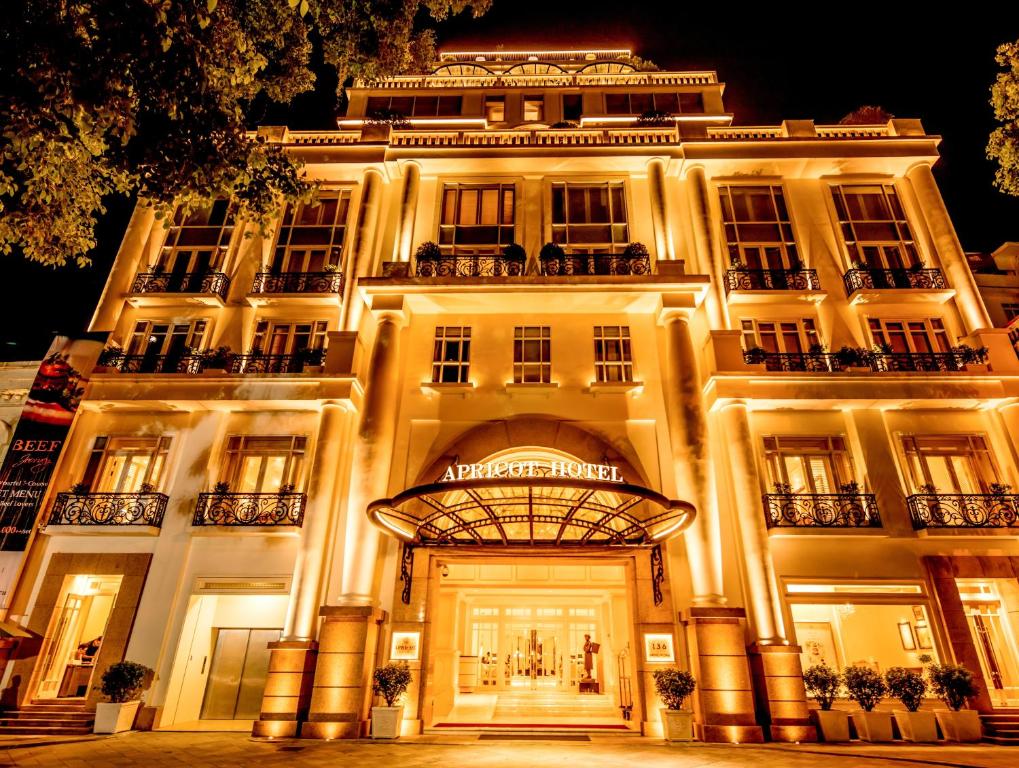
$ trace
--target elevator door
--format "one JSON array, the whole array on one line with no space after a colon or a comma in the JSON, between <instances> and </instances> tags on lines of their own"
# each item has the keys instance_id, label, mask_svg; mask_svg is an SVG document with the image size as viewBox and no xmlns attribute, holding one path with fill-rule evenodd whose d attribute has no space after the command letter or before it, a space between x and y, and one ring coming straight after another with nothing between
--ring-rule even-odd
<instances>
[{"instance_id":1,"label":"elevator door","mask_svg":"<svg viewBox=\"0 0 1019 768\"><path fill-rule=\"evenodd\" d=\"M279 640L281 633L279 629L218 628L213 630L215 634L211 665L201 711L201 719L215 720L256 719L260 716L262 697L268 671L269 659L268 644Z\"/></svg>"}]
</instances>

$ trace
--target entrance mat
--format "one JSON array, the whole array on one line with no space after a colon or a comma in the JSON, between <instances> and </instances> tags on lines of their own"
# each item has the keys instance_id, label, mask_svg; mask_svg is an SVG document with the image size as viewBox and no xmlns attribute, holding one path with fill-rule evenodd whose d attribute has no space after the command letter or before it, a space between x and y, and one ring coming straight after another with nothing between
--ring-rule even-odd
<instances>
[{"instance_id":1,"label":"entrance mat","mask_svg":"<svg viewBox=\"0 0 1019 768\"><path fill-rule=\"evenodd\" d=\"M431 727L438 728L490 729L515 729L519 728L532 729L550 728L561 729L590 730L613 730L630 731L629 727L623 724L585 724L579 723L571 724L549 723L498 723L486 722L478 723L457 722L453 723L438 723Z\"/></svg>"},{"instance_id":2,"label":"entrance mat","mask_svg":"<svg viewBox=\"0 0 1019 768\"><path fill-rule=\"evenodd\" d=\"M586 735L579 735L570 734L566 735L546 734L483 734L478 737L479 741L497 740L502 741L555 741L578 742L590 742L590 737Z\"/></svg>"}]
</instances>

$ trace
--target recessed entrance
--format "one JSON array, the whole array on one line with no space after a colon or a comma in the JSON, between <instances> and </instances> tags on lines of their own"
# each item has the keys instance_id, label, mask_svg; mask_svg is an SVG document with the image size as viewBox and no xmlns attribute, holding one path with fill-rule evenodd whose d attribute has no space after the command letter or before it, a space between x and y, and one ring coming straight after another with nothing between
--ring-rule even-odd
<instances>
[{"instance_id":1,"label":"recessed entrance","mask_svg":"<svg viewBox=\"0 0 1019 768\"><path fill-rule=\"evenodd\" d=\"M956 579L972 638L975 645L989 696L995 706L1012 707L1019 705L1019 617L1019 586L1014 579Z\"/></svg>"}]
</instances>

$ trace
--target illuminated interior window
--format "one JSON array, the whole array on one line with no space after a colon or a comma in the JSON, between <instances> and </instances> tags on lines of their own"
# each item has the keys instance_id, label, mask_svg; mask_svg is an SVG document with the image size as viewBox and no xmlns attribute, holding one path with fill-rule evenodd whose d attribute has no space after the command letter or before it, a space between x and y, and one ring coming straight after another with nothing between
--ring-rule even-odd
<instances>
[{"instance_id":1,"label":"illuminated interior window","mask_svg":"<svg viewBox=\"0 0 1019 768\"><path fill-rule=\"evenodd\" d=\"M821 344L820 337L816 329L815 321L811 318L804 318L799 320L781 321L750 319L741 319L742 341L745 350L760 348L771 354L802 354L818 348Z\"/></svg>"},{"instance_id":2,"label":"illuminated interior window","mask_svg":"<svg viewBox=\"0 0 1019 768\"><path fill-rule=\"evenodd\" d=\"M170 284L168 290L179 291L188 288L179 281L186 281L189 274L203 277L206 273L220 269L234 230L235 208L228 200L220 199L185 216L181 209L177 209L171 218L170 227L165 230L166 236L154 270L169 276Z\"/></svg>"},{"instance_id":3,"label":"illuminated interior window","mask_svg":"<svg viewBox=\"0 0 1019 768\"><path fill-rule=\"evenodd\" d=\"M623 182L599 183L553 183L551 190L552 214L552 241L560 245L568 252L595 253L612 253L621 252L629 242L629 234Z\"/></svg>"},{"instance_id":4,"label":"illuminated interior window","mask_svg":"<svg viewBox=\"0 0 1019 768\"><path fill-rule=\"evenodd\" d=\"M895 320L880 318L868 318L868 325L874 344L896 354L925 354L943 352L949 352L953 347L943 320L939 318L932 318L908 320Z\"/></svg>"},{"instance_id":5,"label":"illuminated interior window","mask_svg":"<svg viewBox=\"0 0 1019 768\"><path fill-rule=\"evenodd\" d=\"M998 474L985 438L980 435L909 435L901 438L914 493L969 494L988 493L991 484L997 482Z\"/></svg>"},{"instance_id":6,"label":"illuminated interior window","mask_svg":"<svg viewBox=\"0 0 1019 768\"><path fill-rule=\"evenodd\" d=\"M273 273L304 272L321 272L328 268L339 268L350 203L350 190L323 193L316 205L302 203L295 205L287 203L269 269Z\"/></svg>"},{"instance_id":7,"label":"illuminated interior window","mask_svg":"<svg viewBox=\"0 0 1019 768\"><path fill-rule=\"evenodd\" d=\"M432 382L437 383L467 383L469 373L471 334L471 328L458 326L437 326L435 332L432 373Z\"/></svg>"},{"instance_id":8,"label":"illuminated interior window","mask_svg":"<svg viewBox=\"0 0 1019 768\"><path fill-rule=\"evenodd\" d=\"M525 96L523 100L523 118L525 122L540 122L544 120L544 98L540 96Z\"/></svg>"},{"instance_id":9,"label":"illuminated interior window","mask_svg":"<svg viewBox=\"0 0 1019 768\"><path fill-rule=\"evenodd\" d=\"M850 458L843 437L775 436L766 436L764 440L765 456L771 488L783 488L780 492L798 494L831 494L840 492L842 485L853 480Z\"/></svg>"},{"instance_id":10,"label":"illuminated interior window","mask_svg":"<svg viewBox=\"0 0 1019 768\"><path fill-rule=\"evenodd\" d=\"M439 245L444 253L471 255L476 254L498 254L514 240L515 188L514 184L473 185L447 184L443 190L442 207L439 230Z\"/></svg>"},{"instance_id":11,"label":"illuminated interior window","mask_svg":"<svg viewBox=\"0 0 1019 768\"><path fill-rule=\"evenodd\" d=\"M514 383L551 383L550 337L550 326L519 326L514 329Z\"/></svg>"},{"instance_id":12,"label":"illuminated interior window","mask_svg":"<svg viewBox=\"0 0 1019 768\"><path fill-rule=\"evenodd\" d=\"M486 118L489 123L500 123L505 122L506 118L505 105L505 96L487 96L485 99L485 114Z\"/></svg>"},{"instance_id":13,"label":"illuminated interior window","mask_svg":"<svg viewBox=\"0 0 1019 768\"><path fill-rule=\"evenodd\" d=\"M893 185L889 184L867 185L838 185L831 187L842 236L848 252L850 263L857 268L878 269L902 269L919 264L920 260L911 231Z\"/></svg>"},{"instance_id":14,"label":"illuminated interior window","mask_svg":"<svg viewBox=\"0 0 1019 768\"><path fill-rule=\"evenodd\" d=\"M781 185L756 185L721 186L719 190L724 232L730 263L734 266L744 266L751 270L780 270L791 269L801 264Z\"/></svg>"},{"instance_id":15,"label":"illuminated interior window","mask_svg":"<svg viewBox=\"0 0 1019 768\"><path fill-rule=\"evenodd\" d=\"M594 333L596 382L633 382L633 369L630 339L630 330L628 326L595 326Z\"/></svg>"},{"instance_id":16,"label":"illuminated interior window","mask_svg":"<svg viewBox=\"0 0 1019 768\"><path fill-rule=\"evenodd\" d=\"M82 481L94 492L133 493L141 491L145 487L159 489L171 437L130 437L98 436L95 441Z\"/></svg>"},{"instance_id":17,"label":"illuminated interior window","mask_svg":"<svg viewBox=\"0 0 1019 768\"><path fill-rule=\"evenodd\" d=\"M404 117L447 117L460 116L462 112L462 96L420 96L384 96L370 97L367 102L366 111L366 116L370 118L384 116L388 114L398 115Z\"/></svg>"},{"instance_id":18,"label":"illuminated interior window","mask_svg":"<svg viewBox=\"0 0 1019 768\"><path fill-rule=\"evenodd\" d=\"M305 455L307 438L303 436L235 436L228 437L222 480L229 484L230 493L275 493L286 487L294 488L297 484Z\"/></svg>"},{"instance_id":19,"label":"illuminated interior window","mask_svg":"<svg viewBox=\"0 0 1019 768\"><path fill-rule=\"evenodd\" d=\"M803 594L807 593L830 594L850 593L855 594L922 594L924 589L918 584L908 584L856 582L852 583L786 583L786 592L790 594Z\"/></svg>"}]
</instances>

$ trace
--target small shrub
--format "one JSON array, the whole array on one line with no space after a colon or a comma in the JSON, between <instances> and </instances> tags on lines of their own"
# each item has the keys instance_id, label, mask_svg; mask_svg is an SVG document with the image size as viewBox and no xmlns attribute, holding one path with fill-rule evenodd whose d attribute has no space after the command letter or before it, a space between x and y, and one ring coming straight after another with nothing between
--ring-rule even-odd
<instances>
[{"instance_id":1,"label":"small shrub","mask_svg":"<svg viewBox=\"0 0 1019 768\"><path fill-rule=\"evenodd\" d=\"M623 253L624 256L628 258L649 258L650 255L647 247L642 242L631 242L626 247Z\"/></svg>"},{"instance_id":2,"label":"small shrub","mask_svg":"<svg viewBox=\"0 0 1019 768\"><path fill-rule=\"evenodd\" d=\"M744 358L747 363L754 364L758 364L766 362L768 352L763 347L753 347L745 351Z\"/></svg>"},{"instance_id":3,"label":"small shrub","mask_svg":"<svg viewBox=\"0 0 1019 768\"><path fill-rule=\"evenodd\" d=\"M427 241L418 246L415 252L415 258L418 260L432 260L439 259L442 255L441 250L437 243L431 241Z\"/></svg>"},{"instance_id":4,"label":"small shrub","mask_svg":"<svg viewBox=\"0 0 1019 768\"><path fill-rule=\"evenodd\" d=\"M881 675L868 667L850 666L843 671L843 679L848 692L848 697L859 704L864 711L871 712L886 694L888 690L884 680Z\"/></svg>"},{"instance_id":5,"label":"small shrub","mask_svg":"<svg viewBox=\"0 0 1019 768\"><path fill-rule=\"evenodd\" d=\"M215 484L214 488L214 492L218 495L227 495L230 491L230 483L225 481L220 481Z\"/></svg>"},{"instance_id":6,"label":"small shrub","mask_svg":"<svg viewBox=\"0 0 1019 768\"><path fill-rule=\"evenodd\" d=\"M551 242L547 242L542 247L539 253L540 259L561 259L565 257L565 252L562 247L555 243Z\"/></svg>"},{"instance_id":7,"label":"small shrub","mask_svg":"<svg viewBox=\"0 0 1019 768\"><path fill-rule=\"evenodd\" d=\"M122 703L138 699L145 686L145 680L153 675L153 670L143 665L132 662L122 661L112 665L103 673L101 681L101 692L113 703Z\"/></svg>"},{"instance_id":8,"label":"small shrub","mask_svg":"<svg viewBox=\"0 0 1019 768\"><path fill-rule=\"evenodd\" d=\"M70 490L70 494L76 496L82 496L87 495L90 491L90 485L84 482L80 482L73 485Z\"/></svg>"},{"instance_id":9,"label":"small shrub","mask_svg":"<svg viewBox=\"0 0 1019 768\"><path fill-rule=\"evenodd\" d=\"M374 670L372 691L375 695L380 696L385 700L387 707L393 707L395 703L406 691L412 681L412 674L407 664L388 663L384 666Z\"/></svg>"},{"instance_id":10,"label":"small shrub","mask_svg":"<svg viewBox=\"0 0 1019 768\"><path fill-rule=\"evenodd\" d=\"M642 113L636 120L636 125L640 127L663 127L673 125L675 122L671 113L657 110L649 110Z\"/></svg>"},{"instance_id":11,"label":"small shrub","mask_svg":"<svg viewBox=\"0 0 1019 768\"><path fill-rule=\"evenodd\" d=\"M508 260L521 261L526 261L527 256L526 251L523 247L517 243L511 243L504 248L503 253L504 258Z\"/></svg>"},{"instance_id":12,"label":"small shrub","mask_svg":"<svg viewBox=\"0 0 1019 768\"><path fill-rule=\"evenodd\" d=\"M804 683L807 694L815 700L823 711L830 711L842 683L842 676L836 671L823 663L810 667L804 671L803 676Z\"/></svg>"},{"instance_id":13,"label":"small shrub","mask_svg":"<svg viewBox=\"0 0 1019 768\"><path fill-rule=\"evenodd\" d=\"M899 699L909 712L916 712L921 705L928 687L921 673L902 667L892 667L885 673L885 680L889 694L894 698Z\"/></svg>"},{"instance_id":14,"label":"small shrub","mask_svg":"<svg viewBox=\"0 0 1019 768\"><path fill-rule=\"evenodd\" d=\"M856 495L861 492L859 485L855 480L840 484L840 493L850 495Z\"/></svg>"},{"instance_id":15,"label":"small shrub","mask_svg":"<svg viewBox=\"0 0 1019 768\"><path fill-rule=\"evenodd\" d=\"M968 699L978 694L980 689L974 681L972 673L965 667L961 665L931 663L928 667L928 672L931 690L953 711L958 711L965 705Z\"/></svg>"},{"instance_id":16,"label":"small shrub","mask_svg":"<svg viewBox=\"0 0 1019 768\"><path fill-rule=\"evenodd\" d=\"M139 493L144 494L150 494L156 492L155 484L148 482L142 482L139 487Z\"/></svg>"},{"instance_id":17,"label":"small shrub","mask_svg":"<svg viewBox=\"0 0 1019 768\"><path fill-rule=\"evenodd\" d=\"M668 709L673 710L678 710L682 709L684 702L696 690L696 680L690 672L673 668L654 670L653 676L656 692Z\"/></svg>"},{"instance_id":18,"label":"small shrub","mask_svg":"<svg viewBox=\"0 0 1019 768\"><path fill-rule=\"evenodd\" d=\"M996 482L989 485L989 491L992 495L999 496L1004 496L1010 494L1012 490L1011 485Z\"/></svg>"},{"instance_id":19,"label":"small shrub","mask_svg":"<svg viewBox=\"0 0 1019 768\"><path fill-rule=\"evenodd\" d=\"M553 129L574 129L579 128L579 124L577 121L569 120L564 120L551 124L549 127Z\"/></svg>"},{"instance_id":20,"label":"small shrub","mask_svg":"<svg viewBox=\"0 0 1019 768\"><path fill-rule=\"evenodd\" d=\"M205 367L213 369L225 369L230 366L231 352L230 347L225 346L221 346L213 351L209 351L205 353Z\"/></svg>"}]
</instances>

